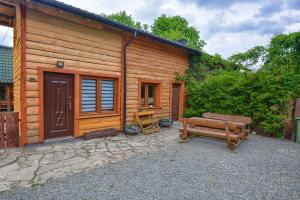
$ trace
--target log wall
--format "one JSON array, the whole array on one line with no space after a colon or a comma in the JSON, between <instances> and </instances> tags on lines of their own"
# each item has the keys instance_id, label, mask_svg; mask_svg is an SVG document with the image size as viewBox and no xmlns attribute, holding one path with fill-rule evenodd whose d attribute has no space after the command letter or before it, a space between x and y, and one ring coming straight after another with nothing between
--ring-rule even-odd
<instances>
[{"instance_id":1,"label":"log wall","mask_svg":"<svg viewBox=\"0 0 300 200\"><path fill-rule=\"evenodd\" d=\"M49 68L56 68L56 61L63 60L65 64L64 70L72 70L83 74L86 72L93 74L104 73L110 75L121 76L121 35L110 31L93 28L86 26L80 25L70 21L56 17L50 16L34 10L28 9L26 22L27 26L26 41L26 62L27 82L26 89L27 111L27 137L28 143L36 143L40 141L39 123L44 123L39 121L39 95L38 90L44 88L39 88L38 79L38 67ZM114 116L98 117L84 118L78 117L79 131L80 136L87 131L110 127L120 129L120 114Z\"/></svg>"},{"instance_id":2,"label":"log wall","mask_svg":"<svg viewBox=\"0 0 300 200\"><path fill-rule=\"evenodd\" d=\"M162 81L162 89L161 93L162 97L162 103L159 109L155 109L157 114L153 117L162 118L171 117L170 112L172 81L175 81L176 77L176 73L181 75L185 74L189 64L188 59L188 55L182 51L180 51L174 47L168 46L158 42L145 38L139 37L129 46L127 56L127 74L128 79L127 94L127 122L129 123L134 120L134 113L140 109L138 103L139 96L138 85L138 81L149 80Z\"/></svg>"},{"instance_id":3,"label":"log wall","mask_svg":"<svg viewBox=\"0 0 300 200\"><path fill-rule=\"evenodd\" d=\"M26 95L26 134L27 143L37 143L43 141L43 129L41 124L45 123L41 117L41 100L39 91L43 90L40 85L41 75L41 71L53 70L57 69L56 64L58 60L63 60L65 65L63 70L76 73L75 80L75 89L79 90L79 79L77 75L94 74L103 74L119 77L119 92L122 87L122 45L129 40L129 35L124 37L124 33L99 23L53 9L30 4L28 7L26 17L26 60L25 64L26 72L26 88L24 88ZM156 117L170 117L170 112L172 81L175 81L176 73L183 75L188 67L188 57L187 53L179 49L153 40L139 36L128 48L127 57L127 65L128 69L127 74L128 79L127 92L127 120L129 123L133 121L133 114L139 110L138 100L139 96L138 86L138 82L147 79L162 82L161 86L162 90L161 97L162 102L160 108L156 109ZM122 125L122 97L120 92L117 101L121 108L118 113L102 116L80 116L79 111L79 104L75 110L75 136L80 136L89 131L107 128L115 128L120 130ZM18 56L16 53L15 62L15 105L18 112L20 87L18 73L19 68L18 60ZM80 98L79 94L75 92L75 98ZM16 33L15 44L18 40L18 33ZM19 48L17 44L14 48Z\"/></svg>"}]
</instances>

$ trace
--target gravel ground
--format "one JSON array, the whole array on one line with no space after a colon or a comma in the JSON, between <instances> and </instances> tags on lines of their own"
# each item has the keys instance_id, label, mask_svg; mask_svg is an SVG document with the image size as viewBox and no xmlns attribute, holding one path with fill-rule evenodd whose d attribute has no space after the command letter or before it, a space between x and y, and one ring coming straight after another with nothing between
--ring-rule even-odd
<instances>
[{"instance_id":1,"label":"gravel ground","mask_svg":"<svg viewBox=\"0 0 300 200\"><path fill-rule=\"evenodd\" d=\"M166 199L172 200L177 199L290 199L300 199L300 145L289 141L284 141L258 136L251 136L235 152L231 152L226 149L225 143L198 138L194 138L188 143L174 145L149 154L143 155L93 170L74 175L58 180L51 180L44 184L29 188L20 188L0 194L0 199L40 199L44 200L51 199Z\"/></svg>"}]
</instances>

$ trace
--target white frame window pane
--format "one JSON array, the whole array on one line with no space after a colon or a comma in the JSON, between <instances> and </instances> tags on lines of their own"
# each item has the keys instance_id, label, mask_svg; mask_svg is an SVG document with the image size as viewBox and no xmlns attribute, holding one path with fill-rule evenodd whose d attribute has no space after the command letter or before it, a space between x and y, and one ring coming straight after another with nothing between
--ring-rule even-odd
<instances>
[{"instance_id":1,"label":"white frame window pane","mask_svg":"<svg viewBox=\"0 0 300 200\"><path fill-rule=\"evenodd\" d=\"M84 112L96 112L97 110L97 80L95 79L82 79L81 84L81 111Z\"/></svg>"}]
</instances>

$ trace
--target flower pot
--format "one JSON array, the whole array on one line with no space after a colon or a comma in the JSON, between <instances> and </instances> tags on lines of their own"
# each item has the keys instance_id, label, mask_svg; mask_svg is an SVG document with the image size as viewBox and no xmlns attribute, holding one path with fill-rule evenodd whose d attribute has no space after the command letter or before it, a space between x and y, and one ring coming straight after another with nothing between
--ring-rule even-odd
<instances>
[{"instance_id":1,"label":"flower pot","mask_svg":"<svg viewBox=\"0 0 300 200\"><path fill-rule=\"evenodd\" d=\"M167 127L168 128L172 126L173 124L174 123L170 120L161 120L159 123L160 127Z\"/></svg>"},{"instance_id":2,"label":"flower pot","mask_svg":"<svg viewBox=\"0 0 300 200\"><path fill-rule=\"evenodd\" d=\"M140 133L140 130L137 128L125 128L125 134L130 135L136 135Z\"/></svg>"}]
</instances>

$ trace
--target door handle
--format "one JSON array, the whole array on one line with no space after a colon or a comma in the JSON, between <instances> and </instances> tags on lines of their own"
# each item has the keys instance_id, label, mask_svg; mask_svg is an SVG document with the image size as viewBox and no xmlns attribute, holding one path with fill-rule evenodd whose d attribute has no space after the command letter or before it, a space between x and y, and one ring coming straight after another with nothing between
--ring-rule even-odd
<instances>
[{"instance_id":1,"label":"door handle","mask_svg":"<svg viewBox=\"0 0 300 200\"><path fill-rule=\"evenodd\" d=\"M72 97L69 97L68 108L70 112L72 109Z\"/></svg>"},{"instance_id":2,"label":"door handle","mask_svg":"<svg viewBox=\"0 0 300 200\"><path fill-rule=\"evenodd\" d=\"M70 112L72 109L72 101L69 101L68 106Z\"/></svg>"}]
</instances>

